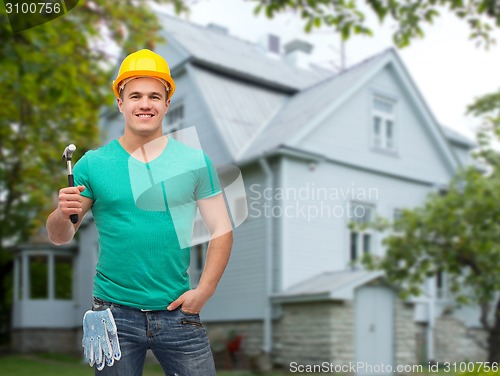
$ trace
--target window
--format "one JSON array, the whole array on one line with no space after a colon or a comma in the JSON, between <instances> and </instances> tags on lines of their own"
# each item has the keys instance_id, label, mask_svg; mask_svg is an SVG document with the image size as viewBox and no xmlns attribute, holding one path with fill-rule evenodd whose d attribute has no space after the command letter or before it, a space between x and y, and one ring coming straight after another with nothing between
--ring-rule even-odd
<instances>
[{"instance_id":1,"label":"window","mask_svg":"<svg viewBox=\"0 0 500 376\"><path fill-rule=\"evenodd\" d=\"M373 100L373 147L380 149L392 151L396 151L396 140L395 117L395 101L377 96L375 96Z\"/></svg>"},{"instance_id":2,"label":"window","mask_svg":"<svg viewBox=\"0 0 500 376\"><path fill-rule=\"evenodd\" d=\"M396 222L402 218L402 209L400 208L394 208L393 211L393 222Z\"/></svg>"},{"instance_id":3,"label":"window","mask_svg":"<svg viewBox=\"0 0 500 376\"><path fill-rule=\"evenodd\" d=\"M351 261L355 261L357 259L358 249L358 232L351 232L350 244L351 260Z\"/></svg>"},{"instance_id":4,"label":"window","mask_svg":"<svg viewBox=\"0 0 500 376\"><path fill-rule=\"evenodd\" d=\"M182 102L176 104L170 108L167 112L166 117L166 127L165 132L174 132L179 130L182 128L182 124L184 117L184 105Z\"/></svg>"},{"instance_id":5,"label":"window","mask_svg":"<svg viewBox=\"0 0 500 376\"><path fill-rule=\"evenodd\" d=\"M361 232L355 231L351 231L351 262L356 262L362 255L372 253L373 251L373 233L366 231Z\"/></svg>"},{"instance_id":6,"label":"window","mask_svg":"<svg viewBox=\"0 0 500 376\"><path fill-rule=\"evenodd\" d=\"M208 246L208 242L200 244L194 245L191 249L191 258L189 270L190 279L192 288L195 288L198 284L200 280L202 274L206 259L206 255Z\"/></svg>"},{"instance_id":7,"label":"window","mask_svg":"<svg viewBox=\"0 0 500 376\"><path fill-rule=\"evenodd\" d=\"M14 269L14 295L15 299L24 300L73 300L73 280L74 276L73 259L72 255L43 250L34 252L30 251L18 256L15 260Z\"/></svg>"},{"instance_id":8,"label":"window","mask_svg":"<svg viewBox=\"0 0 500 376\"><path fill-rule=\"evenodd\" d=\"M351 262L356 262L362 255L374 252L373 251L373 234L371 229L366 229L362 230L357 228L351 231L350 236L350 258ZM352 203L352 221L359 225L366 224L373 220L374 211L374 207L366 204Z\"/></svg>"},{"instance_id":9,"label":"window","mask_svg":"<svg viewBox=\"0 0 500 376\"><path fill-rule=\"evenodd\" d=\"M72 261L73 262L71 257L59 255L60 256L54 256L54 270L55 274L54 290L55 288L54 295L55 299L67 300L71 300L73 298L72 293L73 269Z\"/></svg>"},{"instance_id":10,"label":"window","mask_svg":"<svg viewBox=\"0 0 500 376\"><path fill-rule=\"evenodd\" d=\"M49 260L47 255L34 255L29 258L29 295L31 299L48 299L48 264Z\"/></svg>"},{"instance_id":11,"label":"window","mask_svg":"<svg viewBox=\"0 0 500 376\"><path fill-rule=\"evenodd\" d=\"M359 224L366 224L373 220L373 212L374 208L370 205L357 203L353 203L352 206L352 211L351 216L353 221Z\"/></svg>"}]
</instances>

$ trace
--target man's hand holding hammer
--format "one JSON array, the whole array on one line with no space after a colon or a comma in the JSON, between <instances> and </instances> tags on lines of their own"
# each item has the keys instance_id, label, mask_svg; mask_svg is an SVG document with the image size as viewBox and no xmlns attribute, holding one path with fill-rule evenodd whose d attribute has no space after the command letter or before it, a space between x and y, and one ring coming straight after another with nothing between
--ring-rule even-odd
<instances>
[{"instance_id":1,"label":"man's hand holding hammer","mask_svg":"<svg viewBox=\"0 0 500 376\"><path fill-rule=\"evenodd\" d=\"M54 244L63 244L69 242L73 237L83 218L92 205L92 200L80 194L86 189L84 186L73 187L73 178L71 164L72 154L76 148L74 145L69 145L65 150L63 154L63 159L66 160L68 169L68 181L69 187L63 188L59 190L58 201L58 206L49 216L47 222L47 227L50 239Z\"/></svg>"}]
</instances>

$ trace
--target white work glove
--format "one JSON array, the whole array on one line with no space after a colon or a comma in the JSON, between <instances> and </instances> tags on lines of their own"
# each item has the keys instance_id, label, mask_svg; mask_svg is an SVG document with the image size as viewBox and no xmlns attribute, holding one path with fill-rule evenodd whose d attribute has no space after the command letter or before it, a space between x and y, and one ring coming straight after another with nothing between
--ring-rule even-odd
<instances>
[{"instance_id":1,"label":"white work glove","mask_svg":"<svg viewBox=\"0 0 500 376\"><path fill-rule=\"evenodd\" d=\"M105 310L97 311L87 311L83 318L83 334L82 345L84 348L84 355L91 367L95 364L98 370L102 370L105 365L112 366L115 360L121 359L121 352L118 340L116 325L112 314L109 308Z\"/></svg>"}]
</instances>

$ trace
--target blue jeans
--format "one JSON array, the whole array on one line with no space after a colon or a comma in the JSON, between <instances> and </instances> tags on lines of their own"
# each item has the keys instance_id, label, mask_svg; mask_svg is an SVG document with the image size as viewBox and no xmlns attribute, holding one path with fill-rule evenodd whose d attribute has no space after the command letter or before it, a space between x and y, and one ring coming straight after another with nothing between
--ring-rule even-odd
<instances>
[{"instance_id":1,"label":"blue jeans","mask_svg":"<svg viewBox=\"0 0 500 376\"><path fill-rule=\"evenodd\" d=\"M179 308L173 311L164 310L160 311L142 311L136 308L128 307L104 301L94 298L93 310L111 309L117 328L122 357L110 367L106 366L99 372L95 367L95 375L104 376L137 376L142 375L147 350L150 349L162 367L166 376L209 376L216 375L214 361L206 332L198 314L192 314L184 312Z\"/></svg>"}]
</instances>

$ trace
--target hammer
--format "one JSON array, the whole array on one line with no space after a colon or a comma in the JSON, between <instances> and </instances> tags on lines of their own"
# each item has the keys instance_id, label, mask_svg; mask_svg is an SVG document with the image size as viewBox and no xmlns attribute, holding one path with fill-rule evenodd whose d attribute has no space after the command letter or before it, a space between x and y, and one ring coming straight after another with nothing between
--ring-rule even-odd
<instances>
[{"instance_id":1,"label":"hammer","mask_svg":"<svg viewBox=\"0 0 500 376\"><path fill-rule=\"evenodd\" d=\"M65 159L67 163L68 177L68 186L70 187L74 187L74 177L72 171L72 155L75 150L76 150L76 146L73 144L69 144L65 149L63 153L62 158L64 161ZM70 219L73 224L76 224L78 221L78 214L70 214Z\"/></svg>"}]
</instances>

